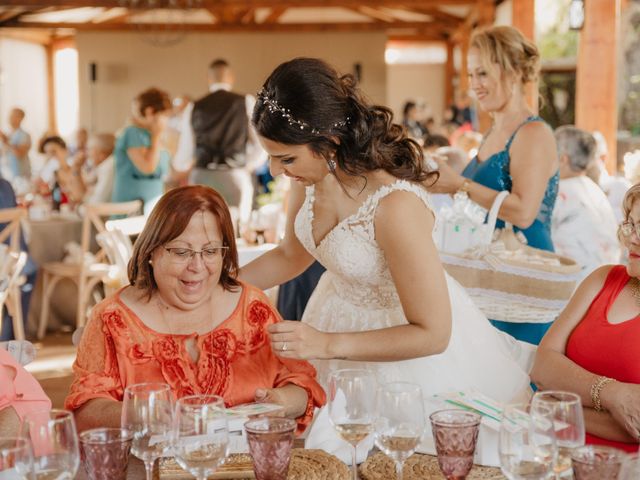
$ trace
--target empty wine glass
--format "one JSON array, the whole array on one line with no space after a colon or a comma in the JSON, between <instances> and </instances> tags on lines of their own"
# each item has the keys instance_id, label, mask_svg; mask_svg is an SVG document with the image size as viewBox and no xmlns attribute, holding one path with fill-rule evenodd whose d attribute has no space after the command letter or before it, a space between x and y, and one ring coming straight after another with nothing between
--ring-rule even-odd
<instances>
[{"instance_id":1,"label":"empty wine glass","mask_svg":"<svg viewBox=\"0 0 640 480\"><path fill-rule=\"evenodd\" d=\"M556 452L552 413L550 409L539 408L533 412L528 404L521 405L510 405L504 408L501 421L499 440L499 454L502 473L510 480L540 480L547 479L553 472L554 460Z\"/></svg>"},{"instance_id":2,"label":"empty wine glass","mask_svg":"<svg viewBox=\"0 0 640 480\"><path fill-rule=\"evenodd\" d=\"M376 445L395 462L397 479L402 480L404 463L414 452L422 437L425 427L425 417L422 393L420 386L415 384L403 382L394 382L383 385L378 392L378 417L375 423L375 431Z\"/></svg>"},{"instance_id":3,"label":"empty wine glass","mask_svg":"<svg viewBox=\"0 0 640 480\"><path fill-rule=\"evenodd\" d=\"M329 379L329 393L328 406L330 419L340 437L352 445L352 470L353 480L357 480L356 446L373 431L376 414L376 390L377 384L375 374L369 370L359 369L345 369L332 372Z\"/></svg>"},{"instance_id":4,"label":"empty wine glass","mask_svg":"<svg viewBox=\"0 0 640 480\"><path fill-rule=\"evenodd\" d=\"M571 451L585 444L585 426L580 396L573 393L560 391L542 391L536 393L532 399L531 410L535 411L539 409L546 411L551 410L554 420L554 428L557 453L554 468L556 479L572 477Z\"/></svg>"},{"instance_id":5,"label":"empty wine glass","mask_svg":"<svg viewBox=\"0 0 640 480\"><path fill-rule=\"evenodd\" d=\"M175 412L175 438L174 453L177 463L184 469L200 480L204 480L215 472L228 454L228 427L225 409L224 401L221 397L214 395L196 395L183 398L177 401Z\"/></svg>"},{"instance_id":6,"label":"empty wine glass","mask_svg":"<svg viewBox=\"0 0 640 480\"><path fill-rule=\"evenodd\" d=\"M23 420L21 428L21 436L29 440L33 449L34 459L34 478L41 479L71 480L75 478L80 462L79 444L73 414L67 411L54 409L49 411L29 412Z\"/></svg>"},{"instance_id":7,"label":"empty wine glass","mask_svg":"<svg viewBox=\"0 0 640 480\"><path fill-rule=\"evenodd\" d=\"M0 437L0 478L5 479L15 478L18 479L30 479L33 469L33 455L30 443L26 438L12 437Z\"/></svg>"},{"instance_id":8,"label":"empty wine glass","mask_svg":"<svg viewBox=\"0 0 640 480\"><path fill-rule=\"evenodd\" d=\"M164 456L170 453L172 442L173 414L172 396L169 386L163 383L143 383L129 386L124 390L121 426L133 433L132 453L144 462L147 480L152 480L153 465L156 459Z\"/></svg>"}]
</instances>

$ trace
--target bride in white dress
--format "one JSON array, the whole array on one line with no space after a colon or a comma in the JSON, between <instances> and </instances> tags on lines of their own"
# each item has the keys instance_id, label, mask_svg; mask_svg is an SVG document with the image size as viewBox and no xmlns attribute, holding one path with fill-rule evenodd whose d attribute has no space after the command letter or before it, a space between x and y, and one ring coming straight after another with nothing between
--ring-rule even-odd
<instances>
[{"instance_id":1,"label":"bride in white dress","mask_svg":"<svg viewBox=\"0 0 640 480\"><path fill-rule=\"evenodd\" d=\"M304 271L316 258L326 269L308 304L301 322L285 321L271 328L272 347L281 357L309 359L317 368L319 382L326 387L328 372L341 368L368 368L376 371L380 381L410 381L421 385L425 397L438 393L475 389L503 403L530 395L529 376L513 355L519 344L497 331L474 305L461 286L445 273L431 237L435 219L423 183L437 182L437 175L425 169L421 148L392 123L390 110L369 104L359 92L351 75L342 77L321 60L300 58L281 64L266 81L258 97L252 121L269 156L272 175L283 174L293 179L286 232L282 244L241 269L241 279L265 289L285 282Z\"/></svg>"}]
</instances>

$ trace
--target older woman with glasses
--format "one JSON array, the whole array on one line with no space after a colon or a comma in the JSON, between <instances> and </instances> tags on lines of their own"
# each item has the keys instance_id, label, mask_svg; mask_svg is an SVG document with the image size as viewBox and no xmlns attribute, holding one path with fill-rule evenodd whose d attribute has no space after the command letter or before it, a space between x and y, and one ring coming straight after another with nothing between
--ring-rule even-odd
<instances>
[{"instance_id":1,"label":"older woman with glasses","mask_svg":"<svg viewBox=\"0 0 640 480\"><path fill-rule=\"evenodd\" d=\"M629 253L629 265L608 265L597 269L581 283L567 306L540 343L531 377L540 389L572 391L581 396L584 409L588 443L612 445L631 452L637 451L640 437L640 202L640 183L628 189L623 202L624 220L618 232Z\"/></svg>"},{"instance_id":2,"label":"older woman with glasses","mask_svg":"<svg viewBox=\"0 0 640 480\"><path fill-rule=\"evenodd\" d=\"M255 401L266 401L282 404L287 416L298 419L299 431L310 422L315 408L325 403L324 392L315 379L316 372L308 362L278 358L271 349L266 327L281 320L261 291L237 279L238 261L230 213L221 196L212 188L201 186L189 186L173 190L164 195L154 209L136 244L129 265L129 285L94 307L91 318L83 334L74 368L75 378L64 407L75 412L79 430L101 426L120 426L122 392L128 385L145 382L163 382L169 384L176 398L196 394L214 394L222 396L228 406Z\"/></svg>"}]
</instances>

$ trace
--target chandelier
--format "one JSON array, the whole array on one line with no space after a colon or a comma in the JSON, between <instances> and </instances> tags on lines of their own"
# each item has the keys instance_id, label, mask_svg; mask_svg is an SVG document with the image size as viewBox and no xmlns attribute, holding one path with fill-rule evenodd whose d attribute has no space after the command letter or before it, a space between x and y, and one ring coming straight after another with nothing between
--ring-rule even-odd
<instances>
[{"instance_id":1,"label":"chandelier","mask_svg":"<svg viewBox=\"0 0 640 480\"><path fill-rule=\"evenodd\" d=\"M129 9L129 22L134 24L137 30L142 33L141 39L151 45L158 47L169 47L177 44L183 40L187 33L189 21L196 9L200 8L203 0L119 0L120 6Z\"/></svg>"}]
</instances>

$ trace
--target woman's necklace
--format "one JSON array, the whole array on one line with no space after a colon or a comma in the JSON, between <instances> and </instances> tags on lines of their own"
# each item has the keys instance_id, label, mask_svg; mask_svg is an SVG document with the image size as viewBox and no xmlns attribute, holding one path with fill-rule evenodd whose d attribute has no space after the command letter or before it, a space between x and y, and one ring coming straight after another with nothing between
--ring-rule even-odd
<instances>
[{"instance_id":1,"label":"woman's necklace","mask_svg":"<svg viewBox=\"0 0 640 480\"><path fill-rule=\"evenodd\" d=\"M631 292L637 306L640 306L640 280L636 277L630 277L628 284L629 284L631 288Z\"/></svg>"},{"instance_id":2,"label":"woman's necklace","mask_svg":"<svg viewBox=\"0 0 640 480\"><path fill-rule=\"evenodd\" d=\"M168 329L174 343L176 334L174 334L169 322L167 322L165 315L165 307L163 309L164 303L158 294L155 298L155 302L158 309L160 313L161 319L163 323ZM207 389L204 395L209 395L212 387L214 378L210 377ZM187 355L191 355L190 354L185 343L183 343ZM199 356L203 355L204 352L201 349L199 352ZM197 342L195 342L194 346L197 347ZM167 305L166 307L167 311L169 308ZM201 359L198 357L198 361Z\"/></svg>"}]
</instances>

